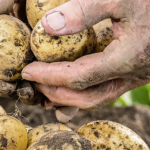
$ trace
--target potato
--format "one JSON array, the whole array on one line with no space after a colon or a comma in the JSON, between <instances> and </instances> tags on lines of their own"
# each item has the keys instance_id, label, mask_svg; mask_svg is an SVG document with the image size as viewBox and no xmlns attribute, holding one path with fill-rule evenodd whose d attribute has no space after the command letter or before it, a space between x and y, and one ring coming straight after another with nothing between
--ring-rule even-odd
<instances>
[{"instance_id":1,"label":"potato","mask_svg":"<svg viewBox=\"0 0 150 150\"><path fill-rule=\"evenodd\" d=\"M1 114L0 119L0 149L3 150L26 150L27 144L27 134L25 126L17 119L13 117L4 115L3 117Z\"/></svg>"},{"instance_id":2,"label":"potato","mask_svg":"<svg viewBox=\"0 0 150 150\"><path fill-rule=\"evenodd\" d=\"M8 82L1 80L0 81L0 97L4 97L7 98L12 96L15 92L17 85L17 83L15 82Z\"/></svg>"},{"instance_id":3,"label":"potato","mask_svg":"<svg viewBox=\"0 0 150 150\"><path fill-rule=\"evenodd\" d=\"M57 131L62 130L66 130L71 131L71 129L64 125L59 123L58 124L52 123L48 124L46 124L44 125L38 126L34 128L28 132L28 146L29 146L44 135L49 132Z\"/></svg>"},{"instance_id":4,"label":"potato","mask_svg":"<svg viewBox=\"0 0 150 150\"><path fill-rule=\"evenodd\" d=\"M45 13L52 9L69 1L70 0L37 0L39 1L35 0L27 0L26 5L26 12L28 20L29 23L32 28L34 28L38 21L42 19L41 18L45 15Z\"/></svg>"},{"instance_id":5,"label":"potato","mask_svg":"<svg viewBox=\"0 0 150 150\"><path fill-rule=\"evenodd\" d=\"M14 3L14 0L0 0L0 14L7 14L12 11Z\"/></svg>"},{"instance_id":6,"label":"potato","mask_svg":"<svg viewBox=\"0 0 150 150\"><path fill-rule=\"evenodd\" d=\"M28 125L24 125L26 129L27 133L34 128L32 128L32 127Z\"/></svg>"},{"instance_id":7,"label":"potato","mask_svg":"<svg viewBox=\"0 0 150 150\"><path fill-rule=\"evenodd\" d=\"M34 89L30 83L29 81L23 80L24 81L20 81L18 85L17 94L18 95L21 102L28 105L35 105L40 104L43 98L43 94L35 90Z\"/></svg>"},{"instance_id":8,"label":"potato","mask_svg":"<svg viewBox=\"0 0 150 150\"><path fill-rule=\"evenodd\" d=\"M9 81L14 81L18 79L21 79L21 70L32 60L33 56L33 55L30 49L30 31L26 25L21 21L14 17L6 15L0 15L0 65L0 80Z\"/></svg>"},{"instance_id":9,"label":"potato","mask_svg":"<svg viewBox=\"0 0 150 150\"><path fill-rule=\"evenodd\" d=\"M110 19L106 19L102 21L93 26L94 29L96 34L97 39L97 43L96 47L95 52L102 52L106 47L107 46L111 43L114 38L113 34L112 23Z\"/></svg>"},{"instance_id":10,"label":"potato","mask_svg":"<svg viewBox=\"0 0 150 150\"><path fill-rule=\"evenodd\" d=\"M75 133L76 132L70 131L57 131L55 132L51 132L43 136L36 142L31 145L27 150L91 150L91 145L90 141L87 140Z\"/></svg>"},{"instance_id":11,"label":"potato","mask_svg":"<svg viewBox=\"0 0 150 150\"><path fill-rule=\"evenodd\" d=\"M48 62L67 61L73 61L78 58L84 55L92 53L96 45L96 36L94 31L93 28L86 29L76 34L72 35L61 36L57 36L51 35L45 31L41 24L41 22L40 20L33 30L31 36L31 48L35 56L39 61Z\"/></svg>"},{"instance_id":12,"label":"potato","mask_svg":"<svg viewBox=\"0 0 150 150\"><path fill-rule=\"evenodd\" d=\"M138 135L128 128L120 124L114 122L108 121L96 121L92 122L82 126L82 127L78 129L77 133L87 139L91 141L92 146L92 150L96 150L100 149L107 150L145 150L149 150L148 146L145 143Z\"/></svg>"}]
</instances>

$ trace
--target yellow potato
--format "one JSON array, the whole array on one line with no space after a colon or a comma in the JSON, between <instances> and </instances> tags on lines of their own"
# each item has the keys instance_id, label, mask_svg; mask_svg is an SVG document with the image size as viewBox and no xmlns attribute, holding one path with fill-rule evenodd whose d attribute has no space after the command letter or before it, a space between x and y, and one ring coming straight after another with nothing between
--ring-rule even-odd
<instances>
[{"instance_id":1,"label":"yellow potato","mask_svg":"<svg viewBox=\"0 0 150 150\"><path fill-rule=\"evenodd\" d=\"M96 45L96 36L94 31L93 28L86 29L76 34L63 36L57 36L51 35L45 31L41 24L41 22L40 20L33 30L31 36L31 48L35 56L39 61L48 62L67 61L73 61L78 58L84 55L91 54L93 51Z\"/></svg>"},{"instance_id":2,"label":"yellow potato","mask_svg":"<svg viewBox=\"0 0 150 150\"><path fill-rule=\"evenodd\" d=\"M0 65L0 80L9 81L14 81L18 79L21 79L21 70L32 60L33 56L33 55L30 49L30 31L26 25L21 21L14 17L7 15L0 15Z\"/></svg>"},{"instance_id":3,"label":"yellow potato","mask_svg":"<svg viewBox=\"0 0 150 150\"><path fill-rule=\"evenodd\" d=\"M25 126L17 119L13 117L4 115L5 116L0 116L0 149L3 150L26 150L27 144L27 134Z\"/></svg>"},{"instance_id":4,"label":"yellow potato","mask_svg":"<svg viewBox=\"0 0 150 150\"><path fill-rule=\"evenodd\" d=\"M113 34L112 23L110 19L106 19L102 21L93 26L94 29L96 34L97 39L97 43L96 47L95 52L102 52L106 47L107 46L111 43L114 38Z\"/></svg>"},{"instance_id":5,"label":"yellow potato","mask_svg":"<svg viewBox=\"0 0 150 150\"><path fill-rule=\"evenodd\" d=\"M48 133L40 138L37 142L33 143L27 150L91 150L91 145L90 141L89 141L75 133L76 132L70 131L56 131L54 132Z\"/></svg>"},{"instance_id":6,"label":"yellow potato","mask_svg":"<svg viewBox=\"0 0 150 150\"><path fill-rule=\"evenodd\" d=\"M28 132L28 147L37 140L47 133L50 132L56 131L63 130L71 131L71 129L64 125L59 123L58 124L52 123L49 124L41 125L34 128Z\"/></svg>"},{"instance_id":7,"label":"yellow potato","mask_svg":"<svg viewBox=\"0 0 150 150\"><path fill-rule=\"evenodd\" d=\"M35 0L27 0L26 5L26 12L28 20L29 23L32 28L34 28L38 21L42 19L41 18L45 15L45 13L52 9L61 5L71 0L37 0L39 1Z\"/></svg>"},{"instance_id":8,"label":"yellow potato","mask_svg":"<svg viewBox=\"0 0 150 150\"><path fill-rule=\"evenodd\" d=\"M96 150L100 149L105 150L149 150L149 149L145 142L134 132L128 128L118 123L113 122L109 121L95 121L93 122L92 122L82 126L82 127L78 129L77 133L87 139L91 141L92 146L92 150Z\"/></svg>"}]
</instances>

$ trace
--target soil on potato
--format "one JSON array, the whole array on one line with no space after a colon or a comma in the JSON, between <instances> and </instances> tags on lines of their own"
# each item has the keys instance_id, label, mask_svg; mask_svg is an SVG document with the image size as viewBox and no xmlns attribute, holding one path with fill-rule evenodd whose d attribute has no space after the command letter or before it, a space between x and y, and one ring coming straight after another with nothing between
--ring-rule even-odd
<instances>
[{"instance_id":1,"label":"soil on potato","mask_svg":"<svg viewBox=\"0 0 150 150\"><path fill-rule=\"evenodd\" d=\"M120 107L116 107L110 108L112 107L106 107L96 112L90 112L82 110L79 111L72 121L67 124L68 126L74 130L76 130L82 125L92 121L99 120L109 120L117 122L122 124L128 127L137 133L148 145L150 148L150 108L145 106L139 105L135 105L131 107L123 107L125 108ZM20 102L18 102L17 105L20 110L21 110L22 116L20 118L23 123L33 127L43 124L44 124L52 122L57 122L54 110L44 110L40 105L36 106L30 106L23 104ZM1 98L0 99L0 103L6 111L8 113L14 113L16 100L17 100L17 97L13 96L15 97L7 99Z\"/></svg>"}]
</instances>

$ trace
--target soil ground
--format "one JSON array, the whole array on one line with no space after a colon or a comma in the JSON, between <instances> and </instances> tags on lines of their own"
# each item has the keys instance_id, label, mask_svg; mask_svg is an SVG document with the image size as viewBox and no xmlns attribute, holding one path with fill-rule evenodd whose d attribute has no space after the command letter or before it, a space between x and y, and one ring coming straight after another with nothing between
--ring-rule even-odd
<instances>
[{"instance_id":1,"label":"soil ground","mask_svg":"<svg viewBox=\"0 0 150 150\"><path fill-rule=\"evenodd\" d=\"M150 148L150 108L145 106L137 105L135 105L131 107L106 107L96 112L90 112L82 110L80 110L72 121L67 124L70 127L74 130L76 130L82 125L92 121L99 120L109 120L117 122L128 127L134 131L140 136L143 138L143 139L148 145ZM18 102L17 105L20 110L21 110L22 114L23 117L20 117L21 121L25 124L29 125L33 127L43 124L49 123L52 122L57 122L56 117L55 119L55 114L54 110L47 110L49 111L44 110L41 106L29 106ZM0 98L0 103L6 111L8 113L14 113L15 107L15 105L17 97L12 97L14 98L8 99Z\"/></svg>"}]
</instances>

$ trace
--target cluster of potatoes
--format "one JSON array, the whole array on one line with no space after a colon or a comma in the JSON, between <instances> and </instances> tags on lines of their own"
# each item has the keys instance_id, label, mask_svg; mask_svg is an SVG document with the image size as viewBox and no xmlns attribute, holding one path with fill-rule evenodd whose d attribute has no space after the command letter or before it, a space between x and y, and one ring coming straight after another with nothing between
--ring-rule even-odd
<instances>
[{"instance_id":1,"label":"cluster of potatoes","mask_svg":"<svg viewBox=\"0 0 150 150\"><path fill-rule=\"evenodd\" d=\"M103 51L106 46L113 40L113 36L111 20L108 19L103 21L91 28L86 29L76 34L63 36L57 36L51 35L45 31L41 24L40 20L45 13L49 10L69 1L70 0L61 0L57 1L53 0L43 0L39 1L31 0L27 0L26 7L26 12L28 21L32 28L32 33L29 28L29 27L20 20L12 16L8 15L0 15L0 59L0 64L4 64L0 66L0 80L9 81L15 81L21 79L21 70L29 63L33 61L33 57L35 56L36 60L51 63L49 62L64 61L73 61L82 56L97 52Z\"/></svg>"},{"instance_id":2,"label":"cluster of potatoes","mask_svg":"<svg viewBox=\"0 0 150 150\"><path fill-rule=\"evenodd\" d=\"M149 150L148 146L145 143L138 135L128 128L120 124L114 122L108 121L100 121L100 120L88 123L79 128L76 132L71 129L65 125L58 123L51 123L38 126L34 128L23 124L23 123L14 117L7 115L4 109L0 106L0 149L5 150L102 150L122 150L126 149L131 150Z\"/></svg>"},{"instance_id":3,"label":"cluster of potatoes","mask_svg":"<svg viewBox=\"0 0 150 150\"><path fill-rule=\"evenodd\" d=\"M16 91L22 102L30 105L34 105L40 103L42 98L42 95L34 90L28 81L21 81L21 72L24 67L35 59L39 61L50 63L60 61L73 61L84 55L103 51L108 44L114 39L112 29L111 19L107 19L102 21L91 28L86 29L74 35L58 36L51 35L46 32L42 26L40 21L42 17L47 11L56 7L69 1L70 0L42 0L38 1L32 0L27 0L26 7L27 18L30 25L33 30L29 29L29 27L20 20L7 14L0 15L0 88L3 92L3 95L0 95L5 97L9 96ZM7 115L3 108L0 108L0 149L3 150L101 150L99 149L108 150L121 150L125 149L136 150L148 150L147 146L141 138L129 129L117 123L109 121L96 121L84 125L75 132L63 124L57 123L51 123L33 128L26 126L20 121L14 117Z\"/></svg>"},{"instance_id":4,"label":"cluster of potatoes","mask_svg":"<svg viewBox=\"0 0 150 150\"><path fill-rule=\"evenodd\" d=\"M51 35L45 31L41 23L41 19L44 14L48 11L52 9L69 1L70 0L42 0L38 1L34 0L26 0L26 13L27 17L30 27L29 27L24 23L20 20L12 16L4 14L6 13L5 11L3 15L0 15L0 78L0 97L7 97L11 96L16 92L21 102L30 105L35 105L41 103L43 96L42 94L34 90L32 84L27 81L21 79L21 72L24 67L35 60L48 63L54 62L67 61L74 61L80 57L90 54L103 51L106 46L113 40L112 24L110 19L107 19L90 28L84 30L78 33L72 35L60 36ZM64 123L69 121L70 117L63 119L59 116L58 120ZM78 110L78 108L72 106L72 115L73 117ZM56 112L62 112L66 108L57 108L62 110ZM8 13L12 8L6 9ZM0 10L2 10L1 5ZM8 0L11 1L15 0Z\"/></svg>"}]
</instances>

